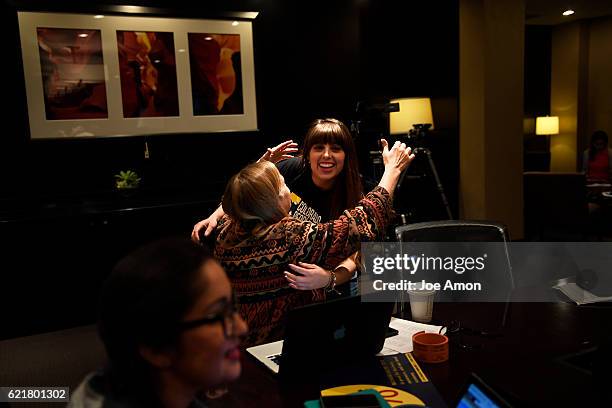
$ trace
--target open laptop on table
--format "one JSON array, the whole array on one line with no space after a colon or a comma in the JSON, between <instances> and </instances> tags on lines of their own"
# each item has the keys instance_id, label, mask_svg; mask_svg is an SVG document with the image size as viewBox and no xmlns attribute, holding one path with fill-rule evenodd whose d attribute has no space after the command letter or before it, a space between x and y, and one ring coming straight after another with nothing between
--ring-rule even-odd
<instances>
[{"instance_id":1,"label":"open laptop on table","mask_svg":"<svg viewBox=\"0 0 612 408\"><path fill-rule=\"evenodd\" d=\"M272 371L286 377L308 373L321 373L346 363L352 363L360 359L373 357L381 350L384 343L394 303L361 302L359 295L310 305L292 310L288 316L285 331L284 340L247 348L248 352Z\"/></svg>"}]
</instances>

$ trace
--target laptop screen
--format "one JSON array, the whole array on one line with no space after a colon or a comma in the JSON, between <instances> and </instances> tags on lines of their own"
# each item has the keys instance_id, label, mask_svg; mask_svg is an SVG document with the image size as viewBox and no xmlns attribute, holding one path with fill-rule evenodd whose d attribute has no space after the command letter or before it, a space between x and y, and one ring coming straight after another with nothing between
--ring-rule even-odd
<instances>
[{"instance_id":1,"label":"laptop screen","mask_svg":"<svg viewBox=\"0 0 612 408\"><path fill-rule=\"evenodd\" d=\"M499 408L500 406L492 400L475 384L471 384L468 388L467 392L465 393L456 408L472 408L476 407L481 408Z\"/></svg>"},{"instance_id":2,"label":"laptop screen","mask_svg":"<svg viewBox=\"0 0 612 408\"><path fill-rule=\"evenodd\" d=\"M383 346L394 303L362 302L359 296L338 299L294 309L289 314L286 326L280 368L280 372L286 374L290 371L296 371L300 376L309 370L320 372L332 370L346 363L353 364L357 358L366 359L373 358Z\"/></svg>"},{"instance_id":3,"label":"laptop screen","mask_svg":"<svg viewBox=\"0 0 612 408\"><path fill-rule=\"evenodd\" d=\"M470 382L461 398L455 407L459 408L510 408L511 406L477 376L472 374Z\"/></svg>"}]
</instances>

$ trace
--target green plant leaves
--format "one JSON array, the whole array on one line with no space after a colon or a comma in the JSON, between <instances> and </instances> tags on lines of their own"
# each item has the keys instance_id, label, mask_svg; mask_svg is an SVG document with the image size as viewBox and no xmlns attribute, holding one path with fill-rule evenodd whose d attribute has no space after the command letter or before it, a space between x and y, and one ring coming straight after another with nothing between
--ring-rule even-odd
<instances>
[{"instance_id":1,"label":"green plant leaves","mask_svg":"<svg viewBox=\"0 0 612 408\"><path fill-rule=\"evenodd\" d=\"M137 173L131 170L120 171L120 172L114 176L116 180L115 182L116 188L121 189L133 188L137 188L141 180Z\"/></svg>"}]
</instances>

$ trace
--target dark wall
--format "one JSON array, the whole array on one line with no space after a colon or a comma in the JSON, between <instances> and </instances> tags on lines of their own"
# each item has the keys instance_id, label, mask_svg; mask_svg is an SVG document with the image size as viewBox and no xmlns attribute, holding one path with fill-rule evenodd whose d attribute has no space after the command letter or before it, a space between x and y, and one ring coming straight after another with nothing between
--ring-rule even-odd
<instances>
[{"instance_id":1,"label":"dark wall","mask_svg":"<svg viewBox=\"0 0 612 408\"><path fill-rule=\"evenodd\" d=\"M551 26L540 26L526 25L525 32L524 91L524 107L525 115L529 117L533 117L546 115L550 113L551 68Z\"/></svg>"},{"instance_id":2,"label":"dark wall","mask_svg":"<svg viewBox=\"0 0 612 408\"><path fill-rule=\"evenodd\" d=\"M548 171L550 164L549 136L535 136L535 117L550 115L551 67L551 32L552 26L539 26L527 25L525 29L524 87L524 116L526 120L524 139L524 171Z\"/></svg>"},{"instance_id":3,"label":"dark wall","mask_svg":"<svg viewBox=\"0 0 612 408\"><path fill-rule=\"evenodd\" d=\"M458 94L458 63L459 53L458 1L411 2L394 0L370 1L362 10L361 27L361 74L362 92L366 97L384 95L391 97L419 96L442 97L452 96L456 98Z\"/></svg>"}]
</instances>

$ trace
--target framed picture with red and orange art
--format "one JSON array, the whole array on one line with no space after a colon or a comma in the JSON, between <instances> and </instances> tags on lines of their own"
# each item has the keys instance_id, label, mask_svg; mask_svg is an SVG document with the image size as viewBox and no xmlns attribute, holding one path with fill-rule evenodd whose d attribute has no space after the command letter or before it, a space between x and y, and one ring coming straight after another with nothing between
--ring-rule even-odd
<instances>
[{"instance_id":1,"label":"framed picture with red and orange art","mask_svg":"<svg viewBox=\"0 0 612 408\"><path fill-rule=\"evenodd\" d=\"M252 26L251 20L176 18L120 15L81 14L19 11L18 16L30 135L31 139L87 138L164 134L248 131L257 129Z\"/></svg>"}]
</instances>

